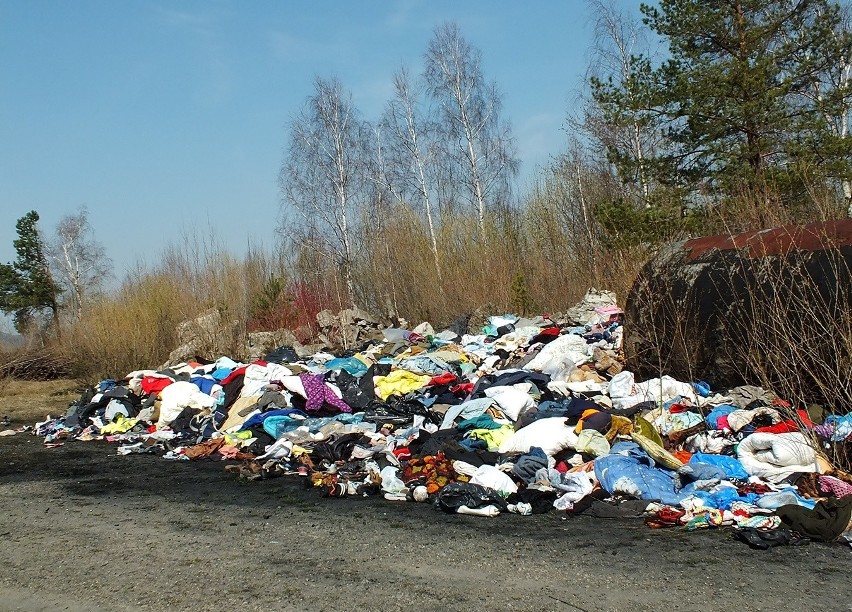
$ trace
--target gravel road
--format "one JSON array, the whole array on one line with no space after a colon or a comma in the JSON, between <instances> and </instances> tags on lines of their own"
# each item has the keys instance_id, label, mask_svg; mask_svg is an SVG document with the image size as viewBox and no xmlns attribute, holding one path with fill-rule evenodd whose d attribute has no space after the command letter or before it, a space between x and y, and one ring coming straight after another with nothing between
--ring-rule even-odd
<instances>
[{"instance_id":1,"label":"gravel road","mask_svg":"<svg viewBox=\"0 0 852 612\"><path fill-rule=\"evenodd\" d=\"M151 456L116 456L115 446L101 442L71 442L50 450L29 433L0 438L0 556L0 609L5 610L338 610L708 610L852 610L849 579L852 551L843 546L822 544L757 551L733 540L729 529L688 533L679 529L650 530L638 519L600 519L552 513L527 517L513 515L485 518L443 514L426 504L391 502L375 498L324 498L297 476L247 483L224 471L222 461L174 462Z\"/></svg>"}]
</instances>

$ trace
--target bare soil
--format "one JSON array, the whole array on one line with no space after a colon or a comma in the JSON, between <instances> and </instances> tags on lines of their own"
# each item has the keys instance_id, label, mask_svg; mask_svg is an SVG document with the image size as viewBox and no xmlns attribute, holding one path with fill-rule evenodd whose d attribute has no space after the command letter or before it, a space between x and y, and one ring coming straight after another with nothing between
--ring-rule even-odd
<instances>
[{"instance_id":1,"label":"bare soil","mask_svg":"<svg viewBox=\"0 0 852 612\"><path fill-rule=\"evenodd\" d=\"M115 445L101 442L73 442L48 450L36 436L21 433L0 439L0 559L0 610L401 610L774 610L852 610L848 576L852 554L846 546L823 544L758 551L733 540L729 529L688 532L678 529L648 529L640 519L597 519L554 512L535 516L502 515L493 519L445 514L426 504L391 502L376 498L324 498L297 476L245 483L224 471L225 461L174 462L147 455L117 456ZM0 413L34 421L63 410L75 386L69 383L67 396L35 386L26 394L0 396Z\"/></svg>"}]
</instances>

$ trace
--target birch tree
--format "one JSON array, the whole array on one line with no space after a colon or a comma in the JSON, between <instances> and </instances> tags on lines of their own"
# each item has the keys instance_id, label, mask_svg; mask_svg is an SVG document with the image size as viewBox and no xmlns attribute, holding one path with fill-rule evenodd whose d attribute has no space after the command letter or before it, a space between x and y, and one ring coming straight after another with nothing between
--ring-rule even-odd
<instances>
[{"instance_id":1,"label":"birch tree","mask_svg":"<svg viewBox=\"0 0 852 612\"><path fill-rule=\"evenodd\" d=\"M369 156L367 126L360 120L351 96L337 79L324 79L316 77L314 94L308 98L305 109L291 122L289 147L279 178L284 204L295 213L294 223L289 229L293 237L316 252L330 254L345 280L348 300L351 305L356 305L356 295L353 276L353 264L356 251L354 240L358 208L363 205L368 191L367 166Z\"/></svg>"},{"instance_id":2,"label":"birch tree","mask_svg":"<svg viewBox=\"0 0 852 612\"><path fill-rule=\"evenodd\" d=\"M495 83L486 82L481 67L481 53L463 38L456 24L448 23L437 27L426 51L424 77L429 94L438 108L446 157L459 166L464 198L470 203L476 212L481 241L486 243L486 217L489 209L502 198L508 198L511 179L517 174L518 168L510 126L500 118L502 100Z\"/></svg>"},{"instance_id":3,"label":"birch tree","mask_svg":"<svg viewBox=\"0 0 852 612\"><path fill-rule=\"evenodd\" d=\"M403 67L393 76L394 96L388 103L380 125L381 141L384 147L379 147L381 175L386 188L399 203L414 203L424 211L437 278L442 277L437 237L437 223L435 207L434 166L436 159L435 136L436 126L422 112L419 105L420 96L407 71Z\"/></svg>"},{"instance_id":4,"label":"birch tree","mask_svg":"<svg viewBox=\"0 0 852 612\"><path fill-rule=\"evenodd\" d=\"M592 0L594 40L587 78L595 85L605 82L619 83L623 89L625 97L622 109L623 115L618 123L608 122L596 100L587 97L583 99L582 116L578 122L575 118L571 123L589 136L606 150L618 149L631 158L630 171L621 176L626 184L639 185L641 196L646 207L651 207L650 194L651 190L647 158L651 157L659 144L661 137L653 116L643 112L646 105L638 97L638 93L630 84L636 77L637 66L631 59L639 53L648 53L646 30L641 23L624 15L611 0Z\"/></svg>"},{"instance_id":5,"label":"birch tree","mask_svg":"<svg viewBox=\"0 0 852 612\"><path fill-rule=\"evenodd\" d=\"M58 283L69 300L64 305L74 318L80 319L89 298L98 292L103 286L104 281L111 276L112 262L106 255L103 245L95 239L93 230L88 219L88 210L83 206L75 213L64 217L57 223L54 240L48 247L48 254Z\"/></svg>"}]
</instances>

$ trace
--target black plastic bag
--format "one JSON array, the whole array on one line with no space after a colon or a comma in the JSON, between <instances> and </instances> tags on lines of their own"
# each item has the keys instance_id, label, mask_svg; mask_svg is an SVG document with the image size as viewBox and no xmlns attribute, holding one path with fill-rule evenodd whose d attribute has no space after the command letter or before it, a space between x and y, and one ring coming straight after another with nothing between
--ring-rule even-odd
<instances>
[{"instance_id":1,"label":"black plastic bag","mask_svg":"<svg viewBox=\"0 0 852 612\"><path fill-rule=\"evenodd\" d=\"M496 490L479 485L468 483L451 483L442 488L437 494L434 503L436 508L448 513L455 513L462 505L472 509L492 505L503 511L507 511L507 505L505 500Z\"/></svg>"}]
</instances>

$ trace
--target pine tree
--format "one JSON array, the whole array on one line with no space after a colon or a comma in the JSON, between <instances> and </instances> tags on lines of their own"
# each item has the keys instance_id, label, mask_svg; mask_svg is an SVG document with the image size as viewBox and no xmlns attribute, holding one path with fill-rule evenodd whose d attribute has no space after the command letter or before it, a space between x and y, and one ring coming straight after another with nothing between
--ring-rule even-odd
<instances>
[{"instance_id":1,"label":"pine tree","mask_svg":"<svg viewBox=\"0 0 852 612\"><path fill-rule=\"evenodd\" d=\"M16 330L22 334L30 331L38 313L45 310L51 310L54 330L58 339L60 335L58 312L58 291L50 272L45 252L45 246L38 230L39 214L32 210L17 221L16 226L18 238L12 242L18 256L12 264L0 264L0 309L7 314L12 314Z\"/></svg>"},{"instance_id":2,"label":"pine tree","mask_svg":"<svg viewBox=\"0 0 852 612\"><path fill-rule=\"evenodd\" d=\"M645 23L668 44L668 59L656 68L643 56L632 58L631 78L622 83L592 81L593 96L612 122L655 121L667 137L669 145L653 159L643 161L643 167L662 183L731 194L743 188L758 189L769 183L789 188L805 171L810 181L847 178L850 171L850 141L832 135L829 118L847 113L852 92L848 87L814 96L814 90L830 80L829 73L852 52L852 35L839 26L841 17L838 5L828 0L662 0L655 6L642 5ZM635 174L636 160L630 151L610 150L610 157L624 175Z\"/></svg>"}]
</instances>

